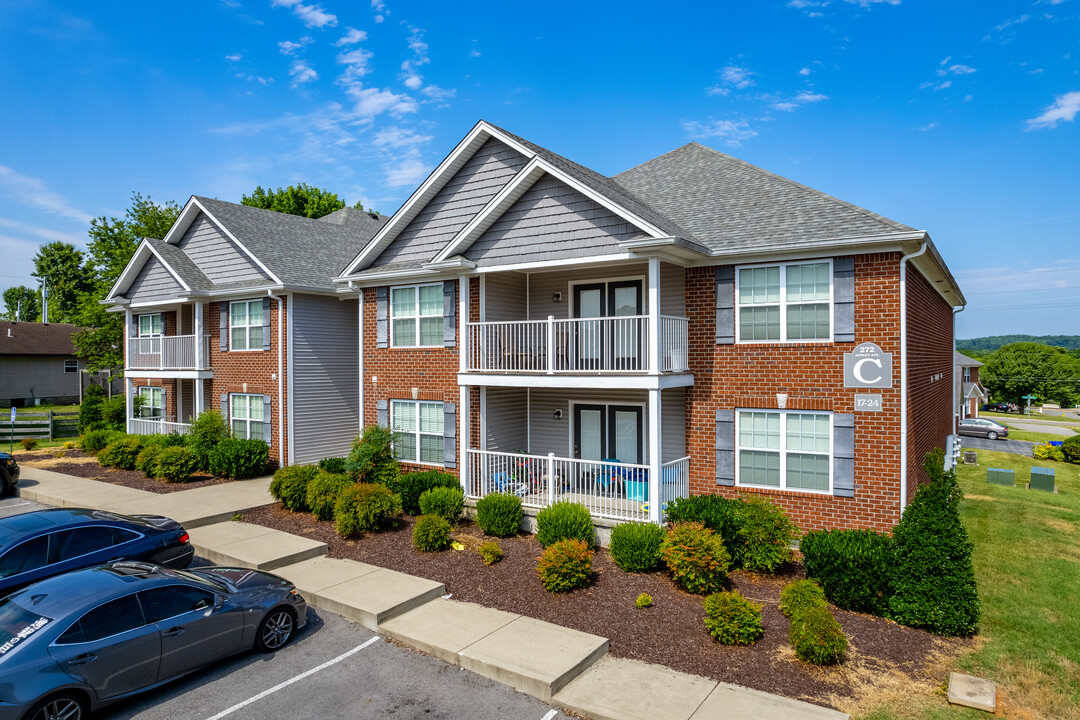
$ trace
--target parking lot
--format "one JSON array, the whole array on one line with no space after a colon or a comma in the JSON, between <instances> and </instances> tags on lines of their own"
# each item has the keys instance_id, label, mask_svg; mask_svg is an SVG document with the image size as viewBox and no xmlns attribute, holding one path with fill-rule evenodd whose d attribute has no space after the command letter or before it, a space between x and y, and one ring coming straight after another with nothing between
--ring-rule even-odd
<instances>
[{"instance_id":1,"label":"parking lot","mask_svg":"<svg viewBox=\"0 0 1080 720\"><path fill-rule=\"evenodd\" d=\"M109 707L94 716L98 720L138 719L143 720L255 720L263 718L457 718L544 720L567 717L537 699L418 652L394 644L368 630L331 613L309 608L307 625L285 649L271 654L246 653L218 662L172 683ZM0 500L0 517L44 508L17 497Z\"/></svg>"}]
</instances>

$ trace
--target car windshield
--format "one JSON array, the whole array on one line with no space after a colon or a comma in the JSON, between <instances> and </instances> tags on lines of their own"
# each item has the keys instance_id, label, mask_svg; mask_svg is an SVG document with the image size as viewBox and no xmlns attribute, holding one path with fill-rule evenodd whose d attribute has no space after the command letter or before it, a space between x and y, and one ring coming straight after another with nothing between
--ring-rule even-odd
<instances>
[{"instance_id":1,"label":"car windshield","mask_svg":"<svg viewBox=\"0 0 1080 720\"><path fill-rule=\"evenodd\" d=\"M0 658L17 647L24 641L49 623L52 619L30 611L15 603L9 598L0 599Z\"/></svg>"},{"instance_id":2,"label":"car windshield","mask_svg":"<svg viewBox=\"0 0 1080 720\"><path fill-rule=\"evenodd\" d=\"M235 592L235 588L231 587L224 581L208 574L204 574L175 569L170 571L177 576L200 584L204 586L209 586L215 591L229 593Z\"/></svg>"}]
</instances>

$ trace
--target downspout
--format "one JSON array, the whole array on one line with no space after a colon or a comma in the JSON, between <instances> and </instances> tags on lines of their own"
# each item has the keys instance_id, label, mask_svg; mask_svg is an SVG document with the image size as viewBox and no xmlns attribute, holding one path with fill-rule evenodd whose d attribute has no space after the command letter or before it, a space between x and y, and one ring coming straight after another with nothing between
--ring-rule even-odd
<instances>
[{"instance_id":1,"label":"downspout","mask_svg":"<svg viewBox=\"0 0 1080 720\"><path fill-rule=\"evenodd\" d=\"M283 369L283 298L278 295L274 295L272 290L267 290L268 297L277 301L278 310L277 319L278 383L278 395L277 400L279 420L278 442L279 450L279 467L285 467L284 428L284 401L283 386L284 382Z\"/></svg>"},{"instance_id":2,"label":"downspout","mask_svg":"<svg viewBox=\"0 0 1080 720\"><path fill-rule=\"evenodd\" d=\"M364 303L363 288L354 288L354 283L350 280L348 284L348 290L358 292L358 362L359 384L358 403L359 419L357 433L362 433L364 425L364 410L365 392L364 369Z\"/></svg>"},{"instance_id":3,"label":"downspout","mask_svg":"<svg viewBox=\"0 0 1080 720\"><path fill-rule=\"evenodd\" d=\"M957 384L957 371L955 357L956 321L956 315L961 312L966 308L966 304L953 309L953 349L954 353L953 362L953 401L954 435L958 434L958 424L960 420L960 406L964 401L962 384Z\"/></svg>"},{"instance_id":4,"label":"downspout","mask_svg":"<svg viewBox=\"0 0 1080 720\"><path fill-rule=\"evenodd\" d=\"M924 240L919 250L913 253L902 256L899 263L900 289L900 336L901 368L901 473L899 510L901 517L906 505L908 470L908 367L907 344L907 308L906 285L906 266L907 262L924 254L928 248L928 243Z\"/></svg>"}]
</instances>

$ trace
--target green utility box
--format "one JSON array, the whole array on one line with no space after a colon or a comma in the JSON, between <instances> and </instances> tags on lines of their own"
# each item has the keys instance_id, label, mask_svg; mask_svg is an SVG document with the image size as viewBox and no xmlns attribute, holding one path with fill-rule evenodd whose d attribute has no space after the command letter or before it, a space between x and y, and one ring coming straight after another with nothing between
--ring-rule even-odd
<instances>
[{"instance_id":1,"label":"green utility box","mask_svg":"<svg viewBox=\"0 0 1080 720\"><path fill-rule=\"evenodd\" d=\"M1032 467L1029 484L1029 489L1039 490L1049 492L1055 492L1055 472L1053 468Z\"/></svg>"},{"instance_id":2,"label":"green utility box","mask_svg":"<svg viewBox=\"0 0 1080 720\"><path fill-rule=\"evenodd\" d=\"M1014 471L1010 469L987 468L987 482L991 484L995 484L1012 487L1015 487Z\"/></svg>"}]
</instances>

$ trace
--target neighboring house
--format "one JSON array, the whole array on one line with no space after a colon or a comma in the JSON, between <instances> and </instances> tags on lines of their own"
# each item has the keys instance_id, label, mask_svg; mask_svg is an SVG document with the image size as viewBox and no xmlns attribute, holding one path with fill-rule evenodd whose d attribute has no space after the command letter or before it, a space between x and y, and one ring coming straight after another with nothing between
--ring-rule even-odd
<instances>
[{"instance_id":1,"label":"neighboring house","mask_svg":"<svg viewBox=\"0 0 1080 720\"><path fill-rule=\"evenodd\" d=\"M0 407L25 407L42 404L70 404L80 402L85 388L91 384L102 386L108 395L119 387L108 383L109 372L86 373L83 361L75 356L72 335L83 328L71 324L0 321Z\"/></svg>"},{"instance_id":2,"label":"neighboring house","mask_svg":"<svg viewBox=\"0 0 1080 720\"><path fill-rule=\"evenodd\" d=\"M265 439L273 464L307 463L347 453L358 428L358 373L356 304L343 301L330 279L355 255L355 246L374 235L386 219L356 209L344 209L315 220L193 196L163 240L144 239L104 302L124 313L128 329L125 350L130 433L187 432L192 418L205 409L219 409L237 437ZM143 397L140 417L131 417L131 397Z\"/></svg>"},{"instance_id":3,"label":"neighboring house","mask_svg":"<svg viewBox=\"0 0 1080 720\"><path fill-rule=\"evenodd\" d=\"M982 405L988 401L988 393L979 378L979 369L984 364L959 352L954 352L956 392L958 400L958 421L970 417L977 418Z\"/></svg>"},{"instance_id":4,"label":"neighboring house","mask_svg":"<svg viewBox=\"0 0 1080 720\"><path fill-rule=\"evenodd\" d=\"M500 489L522 495L527 506L540 507L560 498L584 502L598 518L660 520L664 501L689 493L762 494L782 505L801 528L893 526L921 481L923 455L953 433L953 309L965 300L926 232L916 230L694 143L608 178L483 121L466 136L337 278L342 293L359 298L362 423L384 423L400 433L396 451L410 467L443 468L460 476L469 498Z\"/></svg>"}]
</instances>

